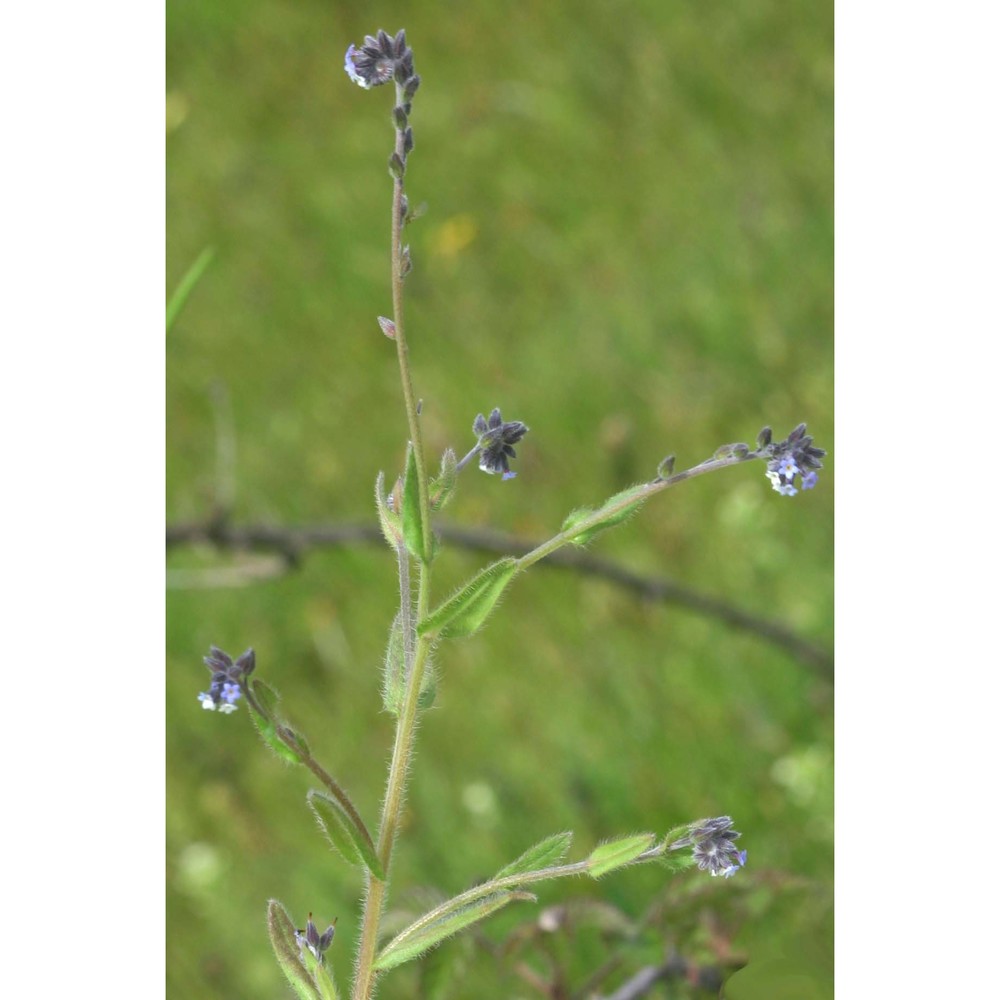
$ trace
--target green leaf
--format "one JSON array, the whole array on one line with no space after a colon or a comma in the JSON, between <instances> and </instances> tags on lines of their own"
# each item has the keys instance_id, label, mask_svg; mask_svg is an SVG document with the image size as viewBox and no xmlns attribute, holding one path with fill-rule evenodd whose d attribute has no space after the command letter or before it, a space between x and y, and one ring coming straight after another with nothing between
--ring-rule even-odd
<instances>
[{"instance_id":1,"label":"green leaf","mask_svg":"<svg viewBox=\"0 0 1000 1000\"><path fill-rule=\"evenodd\" d=\"M318 964L314 976L315 981L324 1000L339 1000L339 995L331 974L325 964Z\"/></svg>"},{"instance_id":2,"label":"green leaf","mask_svg":"<svg viewBox=\"0 0 1000 1000\"><path fill-rule=\"evenodd\" d=\"M517 859L503 868L494 876L493 881L550 867L562 861L569 849L573 836L572 832L563 832L547 838L529 849Z\"/></svg>"},{"instance_id":3,"label":"green leaf","mask_svg":"<svg viewBox=\"0 0 1000 1000\"><path fill-rule=\"evenodd\" d=\"M663 866L672 872L678 872L683 871L691 867L696 863L693 855L690 849L682 851L679 850L675 852L668 851L661 855L658 859Z\"/></svg>"},{"instance_id":4,"label":"green leaf","mask_svg":"<svg viewBox=\"0 0 1000 1000\"><path fill-rule=\"evenodd\" d=\"M384 664L382 693L384 708L397 717L401 710L405 692L405 640L402 622L402 612L398 612L390 629Z\"/></svg>"},{"instance_id":5,"label":"green leaf","mask_svg":"<svg viewBox=\"0 0 1000 1000\"><path fill-rule=\"evenodd\" d=\"M644 494L648 484L640 484L622 491L608 499L599 509L581 508L570 513L563 522L562 533L571 533L578 525L587 524L571 535L569 540L578 545L585 545L600 532L623 523L633 516L645 502L647 498Z\"/></svg>"},{"instance_id":6,"label":"green leaf","mask_svg":"<svg viewBox=\"0 0 1000 1000\"><path fill-rule=\"evenodd\" d=\"M205 247L184 275L168 302L166 310L166 330L168 333L194 288L205 272L215 255L214 249L210 247Z\"/></svg>"},{"instance_id":7,"label":"green leaf","mask_svg":"<svg viewBox=\"0 0 1000 1000\"><path fill-rule=\"evenodd\" d=\"M486 918L513 901L522 900L534 901L536 897L530 893L519 891L501 891L450 911L447 904L436 912L444 910L444 914L428 924L422 918L405 929L384 947L375 960L373 968L379 971L390 969L414 959L451 936Z\"/></svg>"},{"instance_id":8,"label":"green leaf","mask_svg":"<svg viewBox=\"0 0 1000 1000\"><path fill-rule=\"evenodd\" d=\"M308 792L307 801L331 845L351 864L366 866L379 881L385 881L384 872L368 830L357 815L352 815L339 801L324 793L314 789Z\"/></svg>"},{"instance_id":9,"label":"green leaf","mask_svg":"<svg viewBox=\"0 0 1000 1000\"><path fill-rule=\"evenodd\" d=\"M444 638L451 638L471 635L482 626L508 584L518 569L518 561L511 556L496 562L487 567L418 624L418 633L422 635L432 633Z\"/></svg>"},{"instance_id":10,"label":"green leaf","mask_svg":"<svg viewBox=\"0 0 1000 1000\"><path fill-rule=\"evenodd\" d=\"M611 871L629 864L651 847L656 839L652 832L618 839L598 846L588 858L588 874L596 879Z\"/></svg>"},{"instance_id":11,"label":"green leaf","mask_svg":"<svg viewBox=\"0 0 1000 1000\"><path fill-rule=\"evenodd\" d=\"M275 690L258 678L251 682L252 691L258 704L266 719L272 722L277 721L277 710L280 698Z\"/></svg>"},{"instance_id":12,"label":"green leaf","mask_svg":"<svg viewBox=\"0 0 1000 1000\"><path fill-rule=\"evenodd\" d=\"M431 508L436 511L443 509L453 496L457 482L457 458L453 449L449 448L442 454L440 474L431 481L429 490Z\"/></svg>"},{"instance_id":13,"label":"green leaf","mask_svg":"<svg viewBox=\"0 0 1000 1000\"><path fill-rule=\"evenodd\" d=\"M418 694L418 707L422 710L429 709L435 701L437 690L437 670L428 656L421 680L420 690Z\"/></svg>"},{"instance_id":14,"label":"green leaf","mask_svg":"<svg viewBox=\"0 0 1000 1000\"><path fill-rule=\"evenodd\" d=\"M296 938L294 925L284 908L277 900L271 899L268 904L267 913L268 932L279 965L300 1000L325 1000L313 981L309 972L303 962Z\"/></svg>"},{"instance_id":15,"label":"green leaf","mask_svg":"<svg viewBox=\"0 0 1000 1000\"><path fill-rule=\"evenodd\" d=\"M276 692L261 680L255 679L251 684L251 690L264 715L259 714L255 711L251 711L251 717L263 741L281 758L292 763L302 764L309 753L305 738L291 730L279 721L277 716L278 696ZM277 731L279 725L293 738L300 752L289 746L278 736Z\"/></svg>"},{"instance_id":16,"label":"green leaf","mask_svg":"<svg viewBox=\"0 0 1000 1000\"><path fill-rule=\"evenodd\" d=\"M376 480L375 497L380 526L383 534L390 547L396 550L403 540L402 525L400 515L389 507L385 491L385 480L384 473L379 472Z\"/></svg>"},{"instance_id":17,"label":"green leaf","mask_svg":"<svg viewBox=\"0 0 1000 1000\"><path fill-rule=\"evenodd\" d=\"M418 473L416 453L411 442L407 450L406 470L403 487L402 518L403 534L407 550L416 558L425 564L430 563L430 553L424 551L424 537L423 514L420 503Z\"/></svg>"},{"instance_id":18,"label":"green leaf","mask_svg":"<svg viewBox=\"0 0 1000 1000\"><path fill-rule=\"evenodd\" d=\"M339 1000L339 996L331 974L328 970L326 964L318 959L306 948L300 953L302 961L312 977L314 984L323 1000Z\"/></svg>"}]
</instances>

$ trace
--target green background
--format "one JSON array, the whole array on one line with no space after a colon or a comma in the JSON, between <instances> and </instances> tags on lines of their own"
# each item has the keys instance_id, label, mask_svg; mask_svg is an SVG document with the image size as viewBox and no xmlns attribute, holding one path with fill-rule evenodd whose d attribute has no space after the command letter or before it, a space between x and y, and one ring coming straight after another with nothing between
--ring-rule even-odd
<instances>
[{"instance_id":1,"label":"green background","mask_svg":"<svg viewBox=\"0 0 1000 1000\"><path fill-rule=\"evenodd\" d=\"M236 445L234 521L291 524L372 520L374 475L399 472L406 436L393 347L374 320L391 311L388 283L390 87L363 93L342 72L344 49L376 29L405 27L423 85L415 101L407 193L428 212L407 230L415 266L407 285L407 327L428 455L472 447L471 420L494 406L529 425L510 483L467 470L448 520L541 539L555 532L567 512L650 476L668 452L683 469L770 423L781 437L804 419L820 446L833 449L832 336L832 13L829 5L763 0L549 4L172 0L167 9L168 290L207 245L217 254L167 339L168 516L171 521L206 519L217 497L214 399L227 398ZM439 699L421 729L392 898L405 905L416 887L458 893L553 831L575 831L574 860L610 837L728 812L742 831L749 867L732 881L703 879L719 911L785 872L797 887L750 911L733 944L751 960L727 985L727 997L832 997L832 684L766 641L665 604L644 604L608 583L539 567L518 581L481 635L441 647ZM285 709L375 826L393 728L379 698L381 656L396 603L394 558L384 545L313 552L293 572L244 586L196 586L241 560L190 546L169 551L167 683L167 990L172 999L285 997L263 926L266 899L280 897L296 921L339 919L332 965L346 988L357 930L359 875L327 850L304 803L308 775L281 764L260 747L244 709L228 718L202 712L195 697L209 681L200 659L214 642L235 655L253 645L260 675L283 692ZM833 462L828 458L817 489L789 500L772 492L757 463L701 478L655 498L633 522L595 541L592 550L642 572L662 574L788 624L823 647L832 647ZM602 897L636 916L665 888L667 873L647 866L593 882L542 886L542 906L574 896ZM530 995L488 962L453 995L491 998ZM435 565L439 597L477 568L484 558L451 549ZM389 975L379 996L417 996L412 969ZM535 913L522 905L484 928L488 937ZM592 970L604 952L590 941L579 967Z\"/></svg>"}]
</instances>

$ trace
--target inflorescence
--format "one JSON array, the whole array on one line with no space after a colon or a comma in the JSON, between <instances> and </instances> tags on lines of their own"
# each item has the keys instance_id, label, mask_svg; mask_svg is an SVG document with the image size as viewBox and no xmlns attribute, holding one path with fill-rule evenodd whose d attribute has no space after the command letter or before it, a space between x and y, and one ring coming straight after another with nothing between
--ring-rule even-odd
<instances>
[{"instance_id":1,"label":"inflorescence","mask_svg":"<svg viewBox=\"0 0 1000 1000\"><path fill-rule=\"evenodd\" d=\"M732 828L732 819L728 815L699 821L690 825L688 834L670 844L670 849L675 850L690 846L693 848L693 857L699 869L709 871L710 875L729 878L745 865L747 857L747 850L737 850L733 842L742 835Z\"/></svg>"},{"instance_id":2,"label":"inflorescence","mask_svg":"<svg viewBox=\"0 0 1000 1000\"><path fill-rule=\"evenodd\" d=\"M352 81L367 90L394 80L401 85L411 84L414 78L419 79L414 72L412 50L406 45L405 30L400 30L394 37L379 29L376 37L366 35L361 49L350 44L345 56L345 70ZM415 92L416 86L406 88ZM412 93L408 93L408 99L412 98Z\"/></svg>"},{"instance_id":3,"label":"inflorescence","mask_svg":"<svg viewBox=\"0 0 1000 1000\"><path fill-rule=\"evenodd\" d=\"M318 962L322 963L324 959L324 952L330 947L335 933L335 921L320 935L310 912L305 931L298 928L295 932L295 938L301 952L309 951Z\"/></svg>"},{"instance_id":4,"label":"inflorescence","mask_svg":"<svg viewBox=\"0 0 1000 1000\"><path fill-rule=\"evenodd\" d=\"M478 437L477 445L456 465L459 472L474 456L479 455L479 468L490 475L501 471L503 480L513 479L517 474L509 469L509 459L516 457L516 452L513 445L521 440L530 428L520 421L503 421L499 408L494 408L488 420L480 412L473 423L473 431Z\"/></svg>"},{"instance_id":5,"label":"inflorescence","mask_svg":"<svg viewBox=\"0 0 1000 1000\"><path fill-rule=\"evenodd\" d=\"M198 697L202 704L203 709L229 714L237 710L236 702L242 694L245 680L255 667L255 654L252 648L247 650L234 662L229 655L217 647L212 646L209 655L204 658L204 662L213 675L209 691L200 693Z\"/></svg>"},{"instance_id":6,"label":"inflorescence","mask_svg":"<svg viewBox=\"0 0 1000 1000\"><path fill-rule=\"evenodd\" d=\"M770 427L765 427L757 438L758 454L767 459L767 476L774 490L785 496L795 496L798 490L794 484L795 477L799 475L801 490L813 489L817 483L817 471L823 467L820 459L826 455L826 450L812 446L813 438L806 434L806 427L804 423L797 426L784 441L772 444L772 433Z\"/></svg>"}]
</instances>

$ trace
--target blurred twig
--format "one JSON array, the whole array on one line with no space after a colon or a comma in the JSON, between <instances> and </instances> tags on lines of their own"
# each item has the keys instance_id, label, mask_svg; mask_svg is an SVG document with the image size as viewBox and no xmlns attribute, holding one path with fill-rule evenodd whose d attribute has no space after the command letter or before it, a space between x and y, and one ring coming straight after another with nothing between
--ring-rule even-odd
<instances>
[{"instance_id":1,"label":"blurred twig","mask_svg":"<svg viewBox=\"0 0 1000 1000\"><path fill-rule=\"evenodd\" d=\"M801 662L826 678L833 677L833 657L829 651L805 639L781 623L760 617L719 598L691 589L665 577L641 575L615 562L584 551L563 549L547 557L541 565L566 569L607 580L648 600L674 604L756 635L784 649ZM196 544L210 544L220 549L241 551L262 550L279 553L289 566L294 566L307 551L314 549L366 544L385 544L379 526L372 524L338 524L294 526L257 524L233 525L221 512L209 521L180 523L167 526L166 541L168 547ZM519 556L536 545L535 541L484 529L472 529L446 524L436 524L435 529L442 539L459 548L491 554Z\"/></svg>"}]
</instances>

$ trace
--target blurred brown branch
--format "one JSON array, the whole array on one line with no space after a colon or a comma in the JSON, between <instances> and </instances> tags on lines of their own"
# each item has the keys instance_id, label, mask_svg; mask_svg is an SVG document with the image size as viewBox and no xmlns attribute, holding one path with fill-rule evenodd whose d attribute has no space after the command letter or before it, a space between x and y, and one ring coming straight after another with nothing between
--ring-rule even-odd
<instances>
[{"instance_id":1,"label":"blurred brown branch","mask_svg":"<svg viewBox=\"0 0 1000 1000\"><path fill-rule=\"evenodd\" d=\"M570 570L607 580L647 600L673 604L754 634L780 647L825 678L832 679L834 670L832 652L802 637L780 622L763 618L716 597L696 591L666 577L641 575L617 563L582 550L562 549L550 555L539 565ZM258 524L238 525L219 515L207 521L170 524L166 530L167 548L204 543L229 551L264 551L280 555L287 567L294 567L303 555L312 549L385 543L377 524L338 524L291 526ZM446 524L436 524L435 529L442 539L460 548L489 554L519 556L537 546L535 541L484 529L472 529Z\"/></svg>"}]
</instances>

